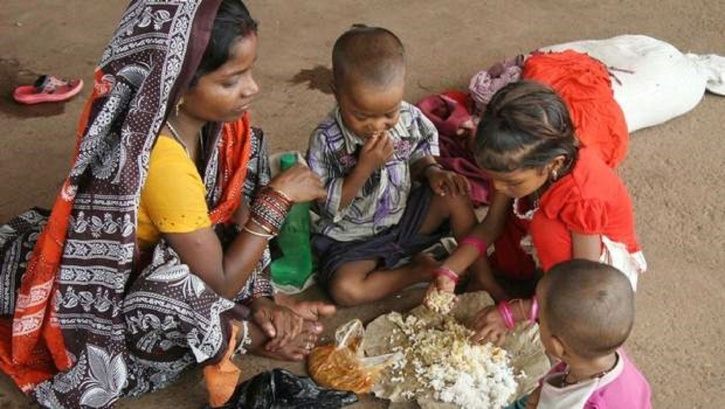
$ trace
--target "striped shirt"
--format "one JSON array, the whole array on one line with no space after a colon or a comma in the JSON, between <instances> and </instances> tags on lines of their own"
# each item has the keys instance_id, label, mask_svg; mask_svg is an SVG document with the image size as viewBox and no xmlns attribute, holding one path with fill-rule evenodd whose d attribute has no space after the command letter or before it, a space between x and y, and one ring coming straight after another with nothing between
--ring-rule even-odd
<instances>
[{"instance_id":1,"label":"striped shirt","mask_svg":"<svg viewBox=\"0 0 725 409\"><path fill-rule=\"evenodd\" d=\"M312 226L315 232L339 241L361 240L376 235L397 224L404 212L412 185L410 166L423 157L439 155L437 130L418 108L404 101L400 108L399 122L388 132L394 144L394 153L383 167L372 174L348 206L341 209L340 204L344 179L356 165L364 141L345 127L337 106L311 135L306 161L312 170L321 177L327 191L326 200L316 203L320 219Z\"/></svg>"}]
</instances>

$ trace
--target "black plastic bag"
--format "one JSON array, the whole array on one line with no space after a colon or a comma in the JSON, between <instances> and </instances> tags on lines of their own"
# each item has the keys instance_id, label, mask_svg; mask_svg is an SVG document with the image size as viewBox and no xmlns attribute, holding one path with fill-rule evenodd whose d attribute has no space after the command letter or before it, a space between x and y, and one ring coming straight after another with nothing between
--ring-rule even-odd
<instances>
[{"instance_id":1,"label":"black plastic bag","mask_svg":"<svg viewBox=\"0 0 725 409\"><path fill-rule=\"evenodd\" d=\"M223 409L330 409L339 408L357 402L358 398L353 392L341 391L320 388L310 377L300 377L284 369L272 369L274 370L261 373L249 380L237 386L233 395Z\"/></svg>"}]
</instances>

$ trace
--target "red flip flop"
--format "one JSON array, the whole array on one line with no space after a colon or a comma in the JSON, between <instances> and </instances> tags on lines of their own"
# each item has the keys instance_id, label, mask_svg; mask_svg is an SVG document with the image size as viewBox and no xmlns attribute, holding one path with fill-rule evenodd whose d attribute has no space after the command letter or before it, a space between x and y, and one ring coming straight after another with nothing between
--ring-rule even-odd
<instances>
[{"instance_id":1,"label":"red flip flop","mask_svg":"<svg viewBox=\"0 0 725 409\"><path fill-rule=\"evenodd\" d=\"M68 100L80 92L83 86L83 82L81 79L68 81L48 75L44 75L39 77L33 85L26 85L17 87L13 93L13 97L18 103L27 104L35 104L47 102L59 102Z\"/></svg>"}]
</instances>

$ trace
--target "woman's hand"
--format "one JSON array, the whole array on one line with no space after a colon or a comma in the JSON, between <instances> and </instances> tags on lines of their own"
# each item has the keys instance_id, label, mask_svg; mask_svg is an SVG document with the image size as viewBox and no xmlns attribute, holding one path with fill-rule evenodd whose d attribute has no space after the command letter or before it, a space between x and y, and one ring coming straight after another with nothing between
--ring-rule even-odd
<instances>
[{"instance_id":1,"label":"woman's hand","mask_svg":"<svg viewBox=\"0 0 725 409\"><path fill-rule=\"evenodd\" d=\"M249 218L249 207L245 200L242 200L237 210L233 216L233 222L239 226L244 226Z\"/></svg>"},{"instance_id":2,"label":"woman's hand","mask_svg":"<svg viewBox=\"0 0 725 409\"><path fill-rule=\"evenodd\" d=\"M319 335L316 331L316 323L311 321L304 321L302 328L299 334L292 338L284 345L274 351L270 351L266 348L261 348L253 352L273 359L285 361L301 361L307 356L316 345Z\"/></svg>"},{"instance_id":3,"label":"woman's hand","mask_svg":"<svg viewBox=\"0 0 725 409\"><path fill-rule=\"evenodd\" d=\"M275 352L284 347L293 339L297 337L302 332L304 319L286 307L277 305L273 301L263 297L253 300L251 307L252 319L264 332L270 339L263 347L270 352Z\"/></svg>"},{"instance_id":4,"label":"woman's hand","mask_svg":"<svg viewBox=\"0 0 725 409\"><path fill-rule=\"evenodd\" d=\"M319 327L321 332L323 328L321 323L317 322L321 319L335 315L336 310L336 306L320 301L299 301L288 295L279 293L275 295L275 302L279 305L287 307L305 320L315 322Z\"/></svg>"},{"instance_id":5,"label":"woman's hand","mask_svg":"<svg viewBox=\"0 0 725 409\"><path fill-rule=\"evenodd\" d=\"M312 172L308 167L303 164L298 164L293 167L279 174L270 182L269 186L287 196L291 200L296 203L310 201L325 198L326 192L319 176Z\"/></svg>"},{"instance_id":6,"label":"woman's hand","mask_svg":"<svg viewBox=\"0 0 725 409\"><path fill-rule=\"evenodd\" d=\"M473 342L484 342L489 341L494 343L501 346L508 332L508 330L495 304L481 310L473 319L469 324L469 328L476 333L472 337Z\"/></svg>"}]
</instances>

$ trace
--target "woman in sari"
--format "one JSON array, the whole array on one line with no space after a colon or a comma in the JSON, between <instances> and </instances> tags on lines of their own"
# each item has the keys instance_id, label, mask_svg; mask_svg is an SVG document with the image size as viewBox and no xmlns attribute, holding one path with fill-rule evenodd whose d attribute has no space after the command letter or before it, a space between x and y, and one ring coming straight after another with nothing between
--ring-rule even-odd
<instances>
[{"instance_id":1,"label":"woman in sari","mask_svg":"<svg viewBox=\"0 0 725 409\"><path fill-rule=\"evenodd\" d=\"M302 303L284 307L274 303L272 287L266 275L270 259L267 241L276 235L292 203L317 199L325 194L319 179L305 166L295 167L270 180L263 133L250 126L247 109L259 89L252 76L257 44L256 25L241 0L135 1L128 8L97 69L94 89L81 117L74 163L50 214L34 208L0 228L0 368L41 405L49 408L110 407L122 396L136 396L166 386L192 365L203 364L212 407L225 403L236 386L240 371L229 362L234 354L249 351L282 360L301 360L313 347L322 328L317 319L335 310L321 303Z\"/></svg>"}]
</instances>

